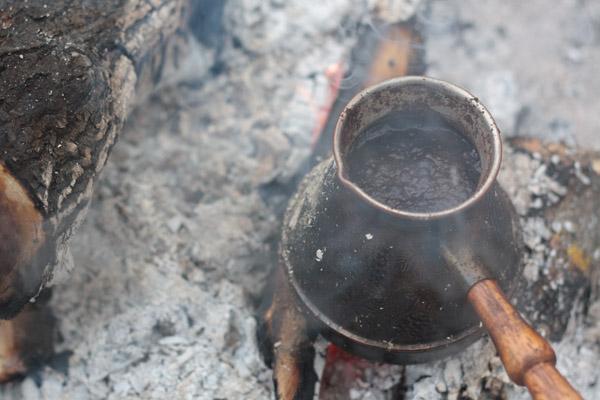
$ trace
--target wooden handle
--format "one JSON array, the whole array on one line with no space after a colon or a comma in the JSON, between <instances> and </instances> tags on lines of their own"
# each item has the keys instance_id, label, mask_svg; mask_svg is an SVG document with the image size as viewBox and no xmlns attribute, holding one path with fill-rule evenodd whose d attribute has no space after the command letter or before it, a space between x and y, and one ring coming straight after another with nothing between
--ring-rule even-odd
<instances>
[{"instance_id":1,"label":"wooden handle","mask_svg":"<svg viewBox=\"0 0 600 400\"><path fill-rule=\"evenodd\" d=\"M524 321L516 310L508 301L497 283L493 280L485 279L472 286L468 293L468 298L488 331L498 351L509 376L516 384L526 386L535 400L561 400L582 399L580 395L558 371L555 367L556 359L555 354L549 343Z\"/></svg>"},{"instance_id":2,"label":"wooden handle","mask_svg":"<svg viewBox=\"0 0 600 400\"><path fill-rule=\"evenodd\" d=\"M524 377L525 383L533 398L537 400L579 399L581 399L581 397L560 372L556 369L554 365L546 363L536 365L527 372Z\"/></svg>"}]
</instances>

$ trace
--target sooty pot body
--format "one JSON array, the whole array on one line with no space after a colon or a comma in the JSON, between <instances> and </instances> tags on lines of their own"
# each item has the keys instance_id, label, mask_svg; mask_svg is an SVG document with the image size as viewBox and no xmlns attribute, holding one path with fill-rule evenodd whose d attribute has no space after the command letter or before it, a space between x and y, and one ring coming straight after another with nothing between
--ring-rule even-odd
<instances>
[{"instance_id":1,"label":"sooty pot body","mask_svg":"<svg viewBox=\"0 0 600 400\"><path fill-rule=\"evenodd\" d=\"M461 350L479 337L482 332L479 321L466 300L467 283L443 259L440 246L447 241L459 241L462 246L468 246L487 268L489 277L494 277L509 295L520 275L522 243L518 217L506 193L495 183L475 205L467 209L433 221L410 220L394 217L362 201L338 180L335 161L331 158L316 166L304 180L290 204L285 217L280 253L283 267L293 289L311 320L329 340L351 352L373 360L405 364L433 360Z\"/></svg>"}]
</instances>

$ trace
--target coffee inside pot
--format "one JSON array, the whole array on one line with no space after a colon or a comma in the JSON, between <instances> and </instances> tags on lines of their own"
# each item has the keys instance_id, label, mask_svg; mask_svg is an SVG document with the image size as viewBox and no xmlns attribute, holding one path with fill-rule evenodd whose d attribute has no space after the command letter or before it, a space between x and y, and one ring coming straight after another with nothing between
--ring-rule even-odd
<instances>
[{"instance_id":1,"label":"coffee inside pot","mask_svg":"<svg viewBox=\"0 0 600 400\"><path fill-rule=\"evenodd\" d=\"M392 113L371 123L359 136L363 139L353 145L349 155L349 178L363 189L366 193L380 201L393 207L413 212L425 212L438 211L454 207L468 199L475 191L481 172L481 164L478 152L471 142L443 119L439 114L432 112L404 112Z\"/></svg>"}]
</instances>

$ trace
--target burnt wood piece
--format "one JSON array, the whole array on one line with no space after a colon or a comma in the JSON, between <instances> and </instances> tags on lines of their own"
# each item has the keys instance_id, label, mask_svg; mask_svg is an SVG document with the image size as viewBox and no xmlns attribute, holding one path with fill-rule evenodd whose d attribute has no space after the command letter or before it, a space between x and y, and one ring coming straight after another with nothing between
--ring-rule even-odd
<instances>
[{"instance_id":1,"label":"burnt wood piece","mask_svg":"<svg viewBox=\"0 0 600 400\"><path fill-rule=\"evenodd\" d=\"M21 312L12 320L0 320L0 382L5 382L15 377L23 375L29 370L46 362L53 353L54 345L54 335L55 319L49 307L50 291L46 290L40 295L35 303L27 304Z\"/></svg>"},{"instance_id":2,"label":"burnt wood piece","mask_svg":"<svg viewBox=\"0 0 600 400\"><path fill-rule=\"evenodd\" d=\"M264 302L266 306L260 314L257 335L259 346L265 362L273 369L273 380L277 398L283 400L313 400L314 393L317 376L313 367L315 351L313 346L313 342L317 332L310 326L310 322L303 314L302 310L296 302L291 291L281 289L287 287L282 268L278 268L275 277L275 289L271 297Z\"/></svg>"},{"instance_id":3,"label":"burnt wood piece","mask_svg":"<svg viewBox=\"0 0 600 400\"><path fill-rule=\"evenodd\" d=\"M0 194L0 319L12 318L52 280L55 267L69 256L67 240L83 218L95 184L136 97L150 89L161 77L166 51L171 38L186 21L187 0L33 0L28 2L0 0ZM16 373L21 373L27 364L21 351L23 346L13 346L13 365L22 364L19 368L8 367L5 362L6 354L0 354L0 379L4 380ZM1 332L32 332L24 327L32 325L27 318L20 316L13 320L0 323ZM36 334L52 337L52 328L37 329ZM2 334L0 348L9 346L10 334ZM38 350L45 352L49 347L40 345Z\"/></svg>"},{"instance_id":4,"label":"burnt wood piece","mask_svg":"<svg viewBox=\"0 0 600 400\"><path fill-rule=\"evenodd\" d=\"M538 246L544 246L552 256L546 255L544 269L535 281L522 279L520 287L515 291L520 294L514 297L516 307L529 322L538 330L543 327L545 337L553 342L563 340L569 322L572 318L585 317L591 304L600 298L600 293L597 282L600 265L593 255L600 243L600 231L596 222L600 217L600 204L597 200L600 196L600 153L576 150L559 143L545 142L538 139L516 137L508 141L513 152L523 154L531 159L539 160L546 176L550 177L564 187L564 194L557 202L553 193L531 194L533 202L526 212L525 218L541 218L547 227L552 228L554 222L566 223L557 231L550 231L550 237L541 237ZM526 252L532 254L534 250L526 245Z\"/></svg>"},{"instance_id":5,"label":"burnt wood piece","mask_svg":"<svg viewBox=\"0 0 600 400\"><path fill-rule=\"evenodd\" d=\"M0 128L1 188L5 188L2 199L12 199L15 191L19 191L18 212L30 214L29 218L17 216L13 206L5 205L0 211L8 216L15 215L14 223L23 234L14 239L12 259L4 251L0 274L4 290L0 298L0 317L11 317L53 276L51 265L57 261L58 251L82 217L92 194L93 187L130 109L140 78L152 65L152 57L183 22L184 0L42 1L24 2L5 1L0 6ZM2 224L4 244L13 233L13 226Z\"/></svg>"}]
</instances>

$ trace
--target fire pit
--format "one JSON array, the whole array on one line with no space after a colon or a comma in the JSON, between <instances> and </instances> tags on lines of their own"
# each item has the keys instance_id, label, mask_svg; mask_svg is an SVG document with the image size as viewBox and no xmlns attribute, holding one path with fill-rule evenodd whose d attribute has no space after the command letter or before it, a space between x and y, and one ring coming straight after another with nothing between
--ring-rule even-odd
<instances>
[{"instance_id":1,"label":"fire pit","mask_svg":"<svg viewBox=\"0 0 600 400\"><path fill-rule=\"evenodd\" d=\"M44 292L15 319L0 323L3 338L18 337L21 341L2 340L1 359L23 378L0 386L2 399L86 398L95 399L190 397L194 398L263 399L273 397L272 372L258 355L255 331L263 288L275 269L284 208L307 171L331 154L331 134L339 113L356 91L385 79L408 74L435 76L456 83L481 96L504 132L504 158L498 182L513 202L523 231L523 272L511 300L556 348L559 370L566 373L586 398L598 397L596 364L600 313L596 288L598 257L598 155L573 147L577 142L595 150L596 63L598 54L593 27L600 8L593 2L561 2L550 8L539 0L520 5L487 2L343 1L320 2L243 0L238 2L117 0L109 1L27 1L0 5L0 26L12 41L2 41L3 76L12 88L3 94L19 101L2 102L2 129L30 139L24 147L45 156L11 160L9 151L1 156L38 209L46 199L57 224L44 235L59 263L42 270L56 284L51 298ZM280 364L277 390L284 379L314 382L322 400L347 399L530 398L525 391L511 383L486 335L459 353L438 361L406 366L374 363L352 355L314 335L284 291L278 290L269 314L274 317L270 327L279 355L291 354L301 345L299 370L292 364ZM13 349L40 349L26 359ZM56 331L49 330L48 307L55 315ZM34 279L30 288L35 295L40 280ZM37 357L54 346L49 358ZM522 135L554 141L547 144ZM282 371L301 371L295 378ZM69 141L52 140L58 133Z\"/></svg>"}]
</instances>

